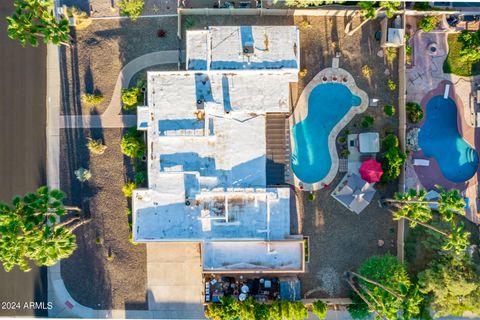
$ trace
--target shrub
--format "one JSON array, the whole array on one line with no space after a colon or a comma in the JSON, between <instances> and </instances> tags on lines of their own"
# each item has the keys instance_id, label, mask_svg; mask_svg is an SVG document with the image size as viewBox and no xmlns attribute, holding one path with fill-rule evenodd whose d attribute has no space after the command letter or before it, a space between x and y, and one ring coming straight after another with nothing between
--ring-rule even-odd
<instances>
[{"instance_id":1,"label":"shrub","mask_svg":"<svg viewBox=\"0 0 480 320\"><path fill-rule=\"evenodd\" d=\"M98 245L102 244L102 240L100 238L96 238L95 243Z\"/></svg>"},{"instance_id":2,"label":"shrub","mask_svg":"<svg viewBox=\"0 0 480 320\"><path fill-rule=\"evenodd\" d=\"M387 82L387 86L389 90L394 91L396 90L396 84L393 80L389 79Z\"/></svg>"},{"instance_id":3,"label":"shrub","mask_svg":"<svg viewBox=\"0 0 480 320\"><path fill-rule=\"evenodd\" d=\"M140 171L136 173L134 179L136 184L139 185L146 181L146 172L144 171Z\"/></svg>"},{"instance_id":4,"label":"shrub","mask_svg":"<svg viewBox=\"0 0 480 320\"><path fill-rule=\"evenodd\" d=\"M119 7L122 15L125 15L131 18L131 20L135 21L140 15L142 11L144 4L144 0L120 0L118 4Z\"/></svg>"},{"instance_id":5,"label":"shrub","mask_svg":"<svg viewBox=\"0 0 480 320\"><path fill-rule=\"evenodd\" d=\"M308 72L308 69L307 68L303 68L303 69L299 71L299 75L300 77L304 77L307 76Z\"/></svg>"},{"instance_id":6,"label":"shrub","mask_svg":"<svg viewBox=\"0 0 480 320\"><path fill-rule=\"evenodd\" d=\"M86 94L82 94L81 99L82 102L87 105L94 106L100 104L104 99L103 95L101 94L94 94L84 93Z\"/></svg>"},{"instance_id":7,"label":"shrub","mask_svg":"<svg viewBox=\"0 0 480 320\"><path fill-rule=\"evenodd\" d=\"M390 182L395 180L399 176L401 172L401 168L406 160L406 156L401 150L398 145L398 137L392 134L388 134L382 142L382 147L385 152L382 162L382 166L383 174L380 181L386 182Z\"/></svg>"},{"instance_id":8,"label":"shrub","mask_svg":"<svg viewBox=\"0 0 480 320\"><path fill-rule=\"evenodd\" d=\"M425 32L430 32L435 29L436 26L438 22L438 16L428 16L424 17L417 22L417 27Z\"/></svg>"},{"instance_id":9,"label":"shrub","mask_svg":"<svg viewBox=\"0 0 480 320\"><path fill-rule=\"evenodd\" d=\"M157 37L161 38L165 38L167 34L167 32L163 29L159 29L157 32Z\"/></svg>"},{"instance_id":10,"label":"shrub","mask_svg":"<svg viewBox=\"0 0 480 320\"><path fill-rule=\"evenodd\" d=\"M480 60L480 29L475 32L471 32L466 30L463 30L456 40L461 44L460 55L461 61L475 61Z\"/></svg>"},{"instance_id":11,"label":"shrub","mask_svg":"<svg viewBox=\"0 0 480 320\"><path fill-rule=\"evenodd\" d=\"M80 167L82 168L80 168L74 172L75 175L78 181L79 180L81 182L85 182L89 180L92 176L91 171L87 169Z\"/></svg>"},{"instance_id":12,"label":"shrub","mask_svg":"<svg viewBox=\"0 0 480 320\"><path fill-rule=\"evenodd\" d=\"M92 21L87 13L75 7L69 7L71 8L67 8L67 14L69 17L73 17L75 20L75 29L80 30L82 30L86 28L90 25Z\"/></svg>"},{"instance_id":13,"label":"shrub","mask_svg":"<svg viewBox=\"0 0 480 320\"><path fill-rule=\"evenodd\" d=\"M123 136L120 144L122 153L131 158L140 158L144 155L145 151L145 144L142 137L142 133L133 128L134 129L130 130Z\"/></svg>"},{"instance_id":14,"label":"shrub","mask_svg":"<svg viewBox=\"0 0 480 320\"><path fill-rule=\"evenodd\" d=\"M193 28L195 25L195 19L193 17L189 16L185 18L184 24L184 28L187 29Z\"/></svg>"},{"instance_id":15,"label":"shrub","mask_svg":"<svg viewBox=\"0 0 480 320\"><path fill-rule=\"evenodd\" d=\"M387 61L393 61L397 56L397 49L392 47L389 47L385 49L385 55L387 59Z\"/></svg>"},{"instance_id":16,"label":"shrub","mask_svg":"<svg viewBox=\"0 0 480 320\"><path fill-rule=\"evenodd\" d=\"M382 144L382 149L385 151L389 150L391 148L398 147L399 143L397 136L393 134L389 134L383 139Z\"/></svg>"},{"instance_id":17,"label":"shrub","mask_svg":"<svg viewBox=\"0 0 480 320\"><path fill-rule=\"evenodd\" d=\"M104 153L107 148L107 146L103 144L102 144L101 140L94 140L90 138L88 138L88 141L86 145L89 150L92 154L100 155Z\"/></svg>"},{"instance_id":18,"label":"shrub","mask_svg":"<svg viewBox=\"0 0 480 320\"><path fill-rule=\"evenodd\" d=\"M423 119L423 111L421 107L418 103L414 102L407 102L406 105L407 117L410 122L415 124L419 122Z\"/></svg>"},{"instance_id":19,"label":"shrub","mask_svg":"<svg viewBox=\"0 0 480 320\"><path fill-rule=\"evenodd\" d=\"M131 109L137 106L138 104L138 97L141 93L139 88L137 87L133 87L128 89L124 89L123 88L121 97L123 104L124 109L127 110Z\"/></svg>"},{"instance_id":20,"label":"shrub","mask_svg":"<svg viewBox=\"0 0 480 320\"><path fill-rule=\"evenodd\" d=\"M137 188L137 184L134 182L128 182L122 187L122 191L125 197L127 198L131 198L133 193L133 190Z\"/></svg>"},{"instance_id":21,"label":"shrub","mask_svg":"<svg viewBox=\"0 0 480 320\"><path fill-rule=\"evenodd\" d=\"M364 65L361 70L363 76L368 80L372 79L371 78L372 73L372 69L367 65Z\"/></svg>"},{"instance_id":22,"label":"shrub","mask_svg":"<svg viewBox=\"0 0 480 320\"><path fill-rule=\"evenodd\" d=\"M326 319L327 309L327 304L320 300L317 300L312 303L312 312L321 320Z\"/></svg>"},{"instance_id":23,"label":"shrub","mask_svg":"<svg viewBox=\"0 0 480 320\"><path fill-rule=\"evenodd\" d=\"M340 157L344 158L348 158L349 154L350 156L350 151L347 149L343 149L342 151L341 149L340 156Z\"/></svg>"},{"instance_id":24,"label":"shrub","mask_svg":"<svg viewBox=\"0 0 480 320\"><path fill-rule=\"evenodd\" d=\"M406 52L406 55L408 58L411 57L412 53L412 48L411 46L407 44L405 48Z\"/></svg>"},{"instance_id":25,"label":"shrub","mask_svg":"<svg viewBox=\"0 0 480 320\"><path fill-rule=\"evenodd\" d=\"M395 111L395 107L391 105L385 105L384 107L384 111L385 115L390 116L390 117L394 115L396 110Z\"/></svg>"},{"instance_id":26,"label":"shrub","mask_svg":"<svg viewBox=\"0 0 480 320\"><path fill-rule=\"evenodd\" d=\"M338 139L338 143L341 144L345 144L347 140L347 137L344 135L340 136Z\"/></svg>"},{"instance_id":27,"label":"shrub","mask_svg":"<svg viewBox=\"0 0 480 320\"><path fill-rule=\"evenodd\" d=\"M413 7L414 10L422 11L431 9L431 7L428 2L415 2L414 6Z\"/></svg>"},{"instance_id":28,"label":"shrub","mask_svg":"<svg viewBox=\"0 0 480 320\"><path fill-rule=\"evenodd\" d=\"M309 201L313 201L317 198L316 197L315 193L312 192L308 194L308 199Z\"/></svg>"},{"instance_id":29,"label":"shrub","mask_svg":"<svg viewBox=\"0 0 480 320\"><path fill-rule=\"evenodd\" d=\"M367 128L373 125L374 121L374 118L371 116L364 116L361 123L362 127Z\"/></svg>"}]
</instances>

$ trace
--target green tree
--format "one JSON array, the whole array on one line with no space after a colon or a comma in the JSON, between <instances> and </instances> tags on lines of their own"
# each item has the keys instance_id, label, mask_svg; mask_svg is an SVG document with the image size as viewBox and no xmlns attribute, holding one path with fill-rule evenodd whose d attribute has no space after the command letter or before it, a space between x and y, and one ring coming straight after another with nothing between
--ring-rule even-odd
<instances>
[{"instance_id":1,"label":"green tree","mask_svg":"<svg viewBox=\"0 0 480 320\"><path fill-rule=\"evenodd\" d=\"M205 317L215 320L238 320L240 313L240 308L239 304L236 300L229 296L221 297L221 303L218 304L214 303L209 303L205 311Z\"/></svg>"},{"instance_id":2,"label":"green tree","mask_svg":"<svg viewBox=\"0 0 480 320\"><path fill-rule=\"evenodd\" d=\"M378 15L380 11L385 10L385 15L389 18L393 17L394 13L397 11L401 4L401 2L397 1L380 1L382 2L374 1L361 1L357 3L361 8L360 12L364 20L355 29L351 30L351 26L352 22L347 23L345 29L345 33L350 36L354 34L354 33L362 28L364 24L371 20L375 19Z\"/></svg>"},{"instance_id":3,"label":"green tree","mask_svg":"<svg viewBox=\"0 0 480 320\"><path fill-rule=\"evenodd\" d=\"M465 202L458 191L454 189L447 191L437 185L440 195L438 200L431 201L425 199L426 194L425 190L421 190L417 191L412 189L405 193L396 193L393 199L386 199L385 201L395 206L396 211L392 211L394 220L405 219L409 221L412 228L420 225L441 235L446 239L442 249L446 251L452 251L458 254L463 253L467 248L469 244L470 233L464 230L463 223L456 223L456 215L464 215ZM449 222L449 230L446 231L431 224L433 218L432 205L436 207L440 217L444 221Z\"/></svg>"},{"instance_id":4,"label":"green tree","mask_svg":"<svg viewBox=\"0 0 480 320\"><path fill-rule=\"evenodd\" d=\"M131 20L135 21L140 15L143 9L144 4L144 0L120 0L118 4L119 7L122 14L126 16L130 17Z\"/></svg>"},{"instance_id":5,"label":"green tree","mask_svg":"<svg viewBox=\"0 0 480 320\"><path fill-rule=\"evenodd\" d=\"M388 134L382 141L382 149L385 151L390 150L388 149L394 148L399 146L399 141L397 136L393 134Z\"/></svg>"},{"instance_id":6,"label":"green tree","mask_svg":"<svg viewBox=\"0 0 480 320\"><path fill-rule=\"evenodd\" d=\"M13 199L11 206L0 202L0 259L6 272L10 271L17 265L22 271L29 271L28 259L40 266L50 266L62 259L69 257L76 248L76 238L72 231L90 220L74 217L60 223L56 220L66 214L68 210L80 211L80 209L63 205L62 201L65 196L63 192L43 186L34 193L29 193L22 197L18 196Z\"/></svg>"},{"instance_id":7,"label":"green tree","mask_svg":"<svg viewBox=\"0 0 480 320\"><path fill-rule=\"evenodd\" d=\"M399 146L398 139L394 134L388 134L382 142L382 147L384 151L382 162L382 167L383 173L380 181L386 182L390 182L396 180L400 174L401 169L406 159L406 155L402 152Z\"/></svg>"},{"instance_id":8,"label":"green tree","mask_svg":"<svg viewBox=\"0 0 480 320\"><path fill-rule=\"evenodd\" d=\"M438 22L438 16L428 16L424 17L417 22L417 27L425 32L430 32L435 29L436 26Z\"/></svg>"},{"instance_id":9,"label":"green tree","mask_svg":"<svg viewBox=\"0 0 480 320\"><path fill-rule=\"evenodd\" d=\"M312 303L312 312L321 320L326 319L327 311L327 304L320 300L317 300Z\"/></svg>"},{"instance_id":10,"label":"green tree","mask_svg":"<svg viewBox=\"0 0 480 320\"><path fill-rule=\"evenodd\" d=\"M57 45L63 44L68 46L70 28L68 20L65 19L57 20L53 12L53 0L14 0L15 12L7 18L8 26L7 30L9 38L19 41L23 47L27 43L35 47L39 45L39 39L43 39L43 43L51 43Z\"/></svg>"},{"instance_id":11,"label":"green tree","mask_svg":"<svg viewBox=\"0 0 480 320\"><path fill-rule=\"evenodd\" d=\"M461 43L460 55L462 61L475 61L480 60L480 30L473 32L467 30L463 30L459 36L458 35L457 41Z\"/></svg>"},{"instance_id":12,"label":"green tree","mask_svg":"<svg viewBox=\"0 0 480 320\"><path fill-rule=\"evenodd\" d=\"M419 310L413 307L420 304L421 297L418 295L410 295L410 293L416 293L412 289L413 286L409 277L405 266L397 260L397 258L388 254L383 256L374 256L366 260L360 267L357 272L349 272L347 275L347 281L353 290L352 295L352 299L356 306L352 311L351 315L357 318L365 316L358 310L373 312L376 319L397 319L397 313L401 311L409 317L417 316Z\"/></svg>"},{"instance_id":13,"label":"green tree","mask_svg":"<svg viewBox=\"0 0 480 320\"><path fill-rule=\"evenodd\" d=\"M448 255L432 262L427 269L418 275L419 283L421 292L428 295L431 299L431 305L435 317L450 316L462 316L464 312L469 311L480 317L480 279L478 275L475 271L475 267L468 256L454 257Z\"/></svg>"},{"instance_id":14,"label":"green tree","mask_svg":"<svg viewBox=\"0 0 480 320\"><path fill-rule=\"evenodd\" d=\"M269 310L269 315L272 320L297 320L306 319L308 316L308 311L304 305L299 301L295 301L277 300L270 305Z\"/></svg>"},{"instance_id":15,"label":"green tree","mask_svg":"<svg viewBox=\"0 0 480 320\"><path fill-rule=\"evenodd\" d=\"M137 131L134 127L123 136L120 144L122 153L131 158L140 158L144 155L145 151L145 144L142 137L142 131Z\"/></svg>"}]
</instances>

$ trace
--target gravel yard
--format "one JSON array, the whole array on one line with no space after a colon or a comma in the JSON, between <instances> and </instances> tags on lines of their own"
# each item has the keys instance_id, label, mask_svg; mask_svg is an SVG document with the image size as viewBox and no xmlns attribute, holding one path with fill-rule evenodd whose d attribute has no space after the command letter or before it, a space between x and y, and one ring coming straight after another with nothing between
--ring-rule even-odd
<instances>
[{"instance_id":1,"label":"gravel yard","mask_svg":"<svg viewBox=\"0 0 480 320\"><path fill-rule=\"evenodd\" d=\"M61 5L74 6L85 12L90 13L92 17L104 17L119 16L120 12L118 5L119 0L61 0ZM145 0L144 6L142 11L142 15L176 14L177 4L177 0Z\"/></svg>"},{"instance_id":2,"label":"gravel yard","mask_svg":"<svg viewBox=\"0 0 480 320\"><path fill-rule=\"evenodd\" d=\"M157 51L176 50L180 46L176 35L177 29L177 21L175 17L168 18L144 18L133 22L127 19L117 20L97 20L84 30L74 31L73 36L77 44L70 49L62 48L61 60L64 102L63 114L87 114L94 113L99 114L103 113L110 102L114 87L121 70L128 62L145 54ZM104 95L103 102L93 108L82 104L80 98L83 93L92 93L96 91ZM158 37L156 32L160 29L166 30L166 35L163 39ZM177 70L176 66L168 65L167 68Z\"/></svg>"},{"instance_id":3,"label":"gravel yard","mask_svg":"<svg viewBox=\"0 0 480 320\"><path fill-rule=\"evenodd\" d=\"M349 287L343 279L343 273L348 270L354 270L367 258L373 255L389 252L396 255L396 230L397 222L392 220L390 213L378 206L378 199L391 195L397 188L396 183L382 186L376 185L377 192L370 205L358 215L348 210L330 195L345 173L338 173L330 188L315 192L316 198L313 202L307 199L308 193L297 191L298 209L301 233L309 237L310 247L310 260L305 274L301 276L302 294L309 293L308 297L328 297L343 298L349 296ZM351 73L358 87L366 92L370 98L379 98L378 107L369 107L366 112L356 116L345 128L351 133L357 133L369 131L379 132L382 139L386 132L398 132L398 112L392 117L385 116L382 106L389 104L398 107L398 92L387 89L387 81L391 79L398 84L398 69L397 58L387 62L379 43L374 37L376 31L380 30L380 20L370 21L360 30L351 36L346 36L344 32L346 17L295 17L295 24L300 27L301 69L307 74L300 78L298 85L297 98L308 83L320 70L331 66L336 53L340 52L340 67ZM373 116L375 120L372 127L365 129L359 124L365 115ZM361 71L366 65L370 70L370 77L366 78ZM381 248L377 243L380 239L385 243Z\"/></svg>"},{"instance_id":4,"label":"gravel yard","mask_svg":"<svg viewBox=\"0 0 480 320\"><path fill-rule=\"evenodd\" d=\"M126 174L125 167L119 145L123 129L88 130L90 129L72 129L61 132L61 187L68 195L68 202L83 208L86 214L92 218L91 222L76 230L78 248L70 258L62 261L61 268L63 278L68 291L76 301L86 306L96 309L146 309L146 246L141 244L134 246L129 241L129 232L128 219L125 213L127 202L121 190ZM90 155L85 145L87 137L103 140L107 148L103 155ZM92 177L88 182L79 183L73 174L80 166L91 170ZM109 254L114 258L109 261Z\"/></svg>"}]
</instances>

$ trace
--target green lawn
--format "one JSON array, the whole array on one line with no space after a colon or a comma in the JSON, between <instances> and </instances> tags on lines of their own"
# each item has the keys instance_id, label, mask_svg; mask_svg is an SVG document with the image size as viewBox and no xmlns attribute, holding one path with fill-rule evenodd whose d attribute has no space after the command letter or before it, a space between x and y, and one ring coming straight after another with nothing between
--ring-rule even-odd
<instances>
[{"instance_id":1,"label":"green lawn","mask_svg":"<svg viewBox=\"0 0 480 320\"><path fill-rule=\"evenodd\" d=\"M460 53L461 44L457 40L458 34L449 34L448 37L449 52L447 58L444 63L443 68L444 73L450 73L455 74L461 76L467 76L480 75L480 60L473 62L465 62L461 61L460 57Z\"/></svg>"}]
</instances>

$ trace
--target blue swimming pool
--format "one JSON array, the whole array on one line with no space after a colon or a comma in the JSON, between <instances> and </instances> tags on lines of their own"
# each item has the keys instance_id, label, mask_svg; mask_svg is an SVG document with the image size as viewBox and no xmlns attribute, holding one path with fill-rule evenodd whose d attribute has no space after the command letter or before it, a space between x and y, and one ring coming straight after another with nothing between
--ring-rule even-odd
<instances>
[{"instance_id":1,"label":"blue swimming pool","mask_svg":"<svg viewBox=\"0 0 480 320\"><path fill-rule=\"evenodd\" d=\"M348 112L353 107L361 105L361 98L353 94L345 85L338 83L326 83L317 85L310 93L308 100L308 113L305 119L295 124L292 129L292 134L294 142L294 147L291 161L293 170L298 179L306 183L315 183L320 181L328 175L332 165L332 156L329 151L328 144L328 137L331 131L335 126Z\"/></svg>"},{"instance_id":2,"label":"blue swimming pool","mask_svg":"<svg viewBox=\"0 0 480 320\"><path fill-rule=\"evenodd\" d=\"M457 121L457 107L455 102L449 98L444 100L443 96L434 96L428 101L426 109L426 117L425 122L419 133L419 145L426 157L432 157L438 162L441 171L445 178L453 182L463 182L469 180L477 171L479 160L477 151L474 149L463 139L458 130Z\"/></svg>"}]
</instances>

